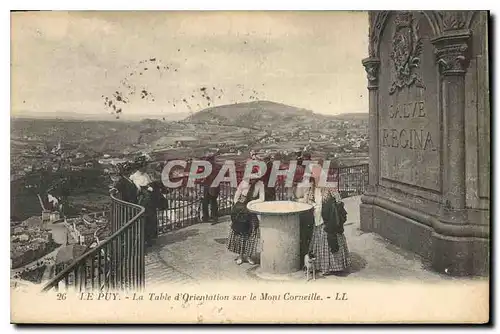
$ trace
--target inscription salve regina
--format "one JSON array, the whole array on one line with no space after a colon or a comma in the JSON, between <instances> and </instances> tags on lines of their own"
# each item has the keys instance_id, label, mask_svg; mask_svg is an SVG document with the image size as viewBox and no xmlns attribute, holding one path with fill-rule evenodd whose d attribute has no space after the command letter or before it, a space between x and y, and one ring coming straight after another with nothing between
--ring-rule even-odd
<instances>
[{"instance_id":1,"label":"inscription salve regina","mask_svg":"<svg viewBox=\"0 0 500 334\"><path fill-rule=\"evenodd\" d=\"M436 151L437 149L433 141L431 132L425 129L409 128L396 129L394 128L382 128L381 133L382 147L402 148L403 149L428 151ZM388 114L390 119L406 119L425 118L426 114L424 101L416 101L412 102L404 103L389 107Z\"/></svg>"}]
</instances>

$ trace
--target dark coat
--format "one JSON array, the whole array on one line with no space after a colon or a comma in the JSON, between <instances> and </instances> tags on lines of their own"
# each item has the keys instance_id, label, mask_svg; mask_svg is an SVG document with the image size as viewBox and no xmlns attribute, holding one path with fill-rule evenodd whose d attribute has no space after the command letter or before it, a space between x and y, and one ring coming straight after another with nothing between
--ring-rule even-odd
<instances>
[{"instance_id":1,"label":"dark coat","mask_svg":"<svg viewBox=\"0 0 500 334\"><path fill-rule=\"evenodd\" d=\"M267 163L267 168L266 173L263 175L262 180L263 184L264 182L265 192L265 201L275 201L276 199L276 191L275 186L274 184L270 186L269 187L269 182L272 170L273 165L272 161Z\"/></svg>"},{"instance_id":2,"label":"dark coat","mask_svg":"<svg viewBox=\"0 0 500 334\"><path fill-rule=\"evenodd\" d=\"M239 201L233 204L231 211L231 227L235 234L248 234L251 229L252 218L255 214L248 211L247 204L252 200L258 198L253 196L254 194L255 184L251 184L247 194L247 196L243 202Z\"/></svg>"},{"instance_id":3,"label":"dark coat","mask_svg":"<svg viewBox=\"0 0 500 334\"><path fill-rule=\"evenodd\" d=\"M116 183L115 187L117 190L119 194L120 199L127 202L132 203L137 203L138 199L138 190L136 186L129 180L124 177L121 177L119 181Z\"/></svg>"},{"instance_id":4,"label":"dark coat","mask_svg":"<svg viewBox=\"0 0 500 334\"><path fill-rule=\"evenodd\" d=\"M152 186L153 191L149 191L148 186L142 187L138 197L138 204L145 208L144 216L145 222L145 241L149 243L155 238L157 237L158 233L157 207L158 203L158 194Z\"/></svg>"},{"instance_id":5,"label":"dark coat","mask_svg":"<svg viewBox=\"0 0 500 334\"><path fill-rule=\"evenodd\" d=\"M344 223L346 222L347 214L343 202L337 202L334 197L330 195L324 201L322 205L322 216L324 223L324 230L327 234L328 244L332 253L338 252L339 248L337 234L344 234Z\"/></svg>"},{"instance_id":6,"label":"dark coat","mask_svg":"<svg viewBox=\"0 0 500 334\"><path fill-rule=\"evenodd\" d=\"M212 171L210 175L206 177L203 183L205 190L204 195L209 195L213 197L218 197L220 193L220 184L216 187L212 187L213 182L217 176L220 170L219 166L213 163L212 166Z\"/></svg>"}]
</instances>

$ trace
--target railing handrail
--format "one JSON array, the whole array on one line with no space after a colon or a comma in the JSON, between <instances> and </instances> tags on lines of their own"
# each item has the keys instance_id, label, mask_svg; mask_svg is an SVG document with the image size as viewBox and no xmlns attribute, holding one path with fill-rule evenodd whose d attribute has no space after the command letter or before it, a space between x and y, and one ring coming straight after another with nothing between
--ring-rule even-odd
<instances>
[{"instance_id":1,"label":"railing handrail","mask_svg":"<svg viewBox=\"0 0 500 334\"><path fill-rule=\"evenodd\" d=\"M202 201L202 199L197 199L190 201L186 201L187 203L180 206L168 207L171 209L180 209L191 206L194 204L200 204ZM175 199L174 200L175 202Z\"/></svg>"},{"instance_id":2,"label":"railing handrail","mask_svg":"<svg viewBox=\"0 0 500 334\"><path fill-rule=\"evenodd\" d=\"M139 205L121 200L111 194L111 199L116 203L131 207L140 210L137 214L128 221L109 237L79 257L48 282L42 289L42 291L47 291L52 288L57 286L58 283L85 261L99 253L126 232L128 228L138 220L145 213L145 208ZM187 200L185 204L173 207L169 208L178 210L183 208L201 204L202 199L199 198ZM367 168L369 164L359 164L350 166L334 167L339 177L338 181L340 182L340 175L342 170L361 168ZM276 186L284 187L285 183L280 181ZM363 174L367 174L367 170L363 170ZM188 176L181 176L180 179L186 178ZM227 197L231 200L231 194ZM172 200L177 201L180 199L171 199ZM354 190L357 187L353 187Z\"/></svg>"},{"instance_id":3,"label":"railing handrail","mask_svg":"<svg viewBox=\"0 0 500 334\"><path fill-rule=\"evenodd\" d=\"M363 164L351 165L347 166L343 166L333 167L336 169L342 169L349 168L362 167L369 166L368 162Z\"/></svg>"},{"instance_id":4,"label":"railing handrail","mask_svg":"<svg viewBox=\"0 0 500 334\"><path fill-rule=\"evenodd\" d=\"M123 233L135 222L144 214L145 210L143 206L118 199L111 194L110 195L112 200L116 201L122 204L131 206L141 210L140 212L133 217L125 224L121 227L108 238L104 241L94 248L83 254L79 257L71 264L63 270L48 282L42 289L43 292L47 291L53 287L57 284L68 274L73 270L83 261L101 251L105 247L119 237Z\"/></svg>"},{"instance_id":5,"label":"railing handrail","mask_svg":"<svg viewBox=\"0 0 500 334\"><path fill-rule=\"evenodd\" d=\"M363 164L344 166L331 167L328 169L332 170L336 170L339 171L341 170L353 168L363 167L365 168L369 166L368 162ZM173 181L179 181L188 179L189 175L182 175L180 176L171 177L169 178ZM236 170L236 172L237 176L239 176L244 173L244 170ZM306 171L301 171L296 169L295 174L302 174ZM279 184L285 183L285 181L280 181L276 183ZM181 186L177 188L182 188L185 186L184 184ZM220 184L225 183L230 183L228 182L223 182ZM239 178L237 177L238 182L239 184ZM277 178L277 181L281 179Z\"/></svg>"}]
</instances>

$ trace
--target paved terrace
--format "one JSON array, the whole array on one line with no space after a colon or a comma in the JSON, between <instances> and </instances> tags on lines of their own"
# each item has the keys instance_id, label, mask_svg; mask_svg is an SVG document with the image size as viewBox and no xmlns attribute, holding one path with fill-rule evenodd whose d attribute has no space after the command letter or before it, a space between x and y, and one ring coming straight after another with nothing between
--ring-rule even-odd
<instances>
[{"instance_id":1,"label":"paved terrace","mask_svg":"<svg viewBox=\"0 0 500 334\"><path fill-rule=\"evenodd\" d=\"M148 250L146 258L146 285L155 285L159 283L169 283L192 284L198 282L213 280L258 280L254 272L257 267L245 263L239 266L235 262L236 255L228 251L225 246L230 227L230 216L224 216L219 224L215 225L204 223L196 224L179 230L173 231L159 237L155 246ZM371 280L411 280L428 281L451 280L451 277L432 272L427 264L418 256L393 245L381 237L373 233L364 233L359 228L359 212L360 196L343 199L349 216L345 225L345 233L351 254L352 267L348 277L328 276L317 278L333 280L360 279ZM302 272L291 276L290 279L304 279Z\"/></svg>"}]
</instances>

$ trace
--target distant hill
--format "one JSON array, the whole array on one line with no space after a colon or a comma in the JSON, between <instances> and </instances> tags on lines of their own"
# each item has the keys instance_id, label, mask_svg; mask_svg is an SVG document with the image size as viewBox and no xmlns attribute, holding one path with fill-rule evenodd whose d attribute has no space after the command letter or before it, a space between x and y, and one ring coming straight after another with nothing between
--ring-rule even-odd
<instances>
[{"instance_id":1,"label":"distant hill","mask_svg":"<svg viewBox=\"0 0 500 334\"><path fill-rule=\"evenodd\" d=\"M140 121L144 119L154 119L166 121L179 121L185 118L189 114L184 112L159 114L130 114L126 113L116 120L116 116L106 112L98 114L94 113L84 114L86 113L67 112L63 111L59 112L41 112L19 111L11 112L11 119L35 119L54 120L58 119L62 120L103 121Z\"/></svg>"},{"instance_id":2,"label":"distant hill","mask_svg":"<svg viewBox=\"0 0 500 334\"><path fill-rule=\"evenodd\" d=\"M11 112L11 119L18 119L75 120L94 121L140 121L144 125L148 125L159 124L159 121L165 121L169 122L182 120L197 123L216 123L230 125L237 125L248 124L261 125L272 124L276 122L283 123L296 121L300 122L309 119L313 117L318 120L368 120L368 113L345 113L337 115L327 115L314 113L313 111L270 101L252 101L254 102L241 103L218 106L207 108L188 116L188 113L183 112L159 114L124 114L118 119L114 116L104 112L100 114L86 114L66 111L54 112L31 112L26 110Z\"/></svg>"},{"instance_id":3,"label":"distant hill","mask_svg":"<svg viewBox=\"0 0 500 334\"><path fill-rule=\"evenodd\" d=\"M143 115L141 120L126 122L112 118L107 120L49 119L40 118L32 119L12 117L11 122L11 148L24 151L27 141L38 141L46 144L49 149L61 141L66 149L74 148L81 152L91 154L113 154L118 155L144 151L174 150L177 157L177 149L187 154L218 147L220 143L232 142L235 146L250 147L261 148L266 145L276 145L291 149L304 146L310 138L329 137L339 135L339 131L345 131L344 125L340 125L339 121L351 120L353 128L363 130L367 125L368 113L353 113L334 115L317 114L309 110L269 101L255 101L207 108L189 116L182 121L167 121L160 118Z\"/></svg>"},{"instance_id":4,"label":"distant hill","mask_svg":"<svg viewBox=\"0 0 500 334\"><path fill-rule=\"evenodd\" d=\"M186 121L195 122L206 122L213 123L217 122L221 124L245 125L249 126L254 125L263 125L260 123L273 123L280 119L285 122L287 118L304 117L311 117L313 112L305 109L301 109L283 104L267 101L256 101L254 102L242 103L218 106L205 109L198 112L187 118Z\"/></svg>"},{"instance_id":5,"label":"distant hill","mask_svg":"<svg viewBox=\"0 0 500 334\"><path fill-rule=\"evenodd\" d=\"M368 113L358 113L342 114L333 116L314 113L313 111L270 101L254 101L256 102L240 103L213 107L202 110L185 119L186 122L201 123L215 123L227 125L235 125L249 127L258 127L258 128L279 126L283 125L319 123L326 121L339 120L368 120Z\"/></svg>"},{"instance_id":6,"label":"distant hill","mask_svg":"<svg viewBox=\"0 0 500 334\"><path fill-rule=\"evenodd\" d=\"M339 120L347 120L345 121L352 120L350 121L359 120L365 120L367 121L369 117L369 114L367 113L343 113L341 114L340 114L332 116L332 118Z\"/></svg>"}]
</instances>

